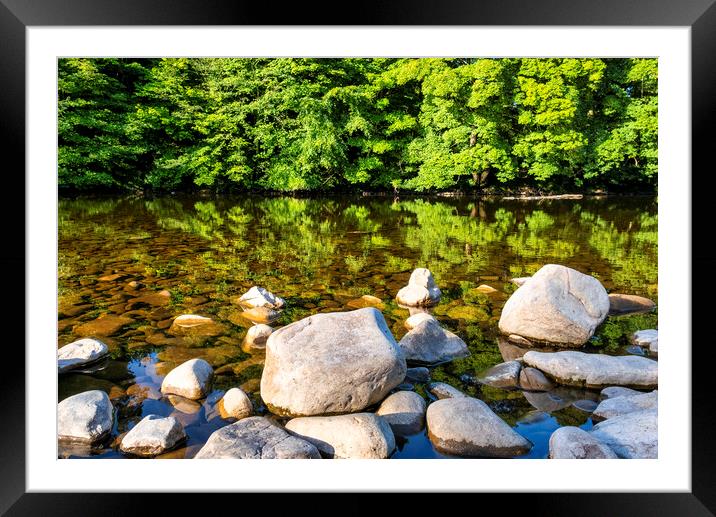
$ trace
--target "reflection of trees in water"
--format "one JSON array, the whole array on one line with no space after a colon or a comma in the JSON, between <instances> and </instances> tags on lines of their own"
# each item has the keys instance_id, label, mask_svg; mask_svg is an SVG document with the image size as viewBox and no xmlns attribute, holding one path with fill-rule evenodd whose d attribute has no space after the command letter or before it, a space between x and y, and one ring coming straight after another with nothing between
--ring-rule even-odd
<instances>
[{"instance_id":1,"label":"reflection of trees in water","mask_svg":"<svg viewBox=\"0 0 716 517\"><path fill-rule=\"evenodd\" d=\"M59 206L60 240L78 236L79 224L92 223L99 238L120 240L144 233L145 237L163 235L161 230L175 238L184 233L205 240L210 251L200 255L215 265L230 261L236 266L235 274L250 273L256 264L267 270L290 270L301 275L313 275L326 268L347 272L346 257L364 257L366 269L382 268L385 273L405 271L418 266L428 266L443 285L456 285L460 279L482 273L512 275L531 274L543 264L555 262L586 269L623 290L648 291L651 296L656 296L657 268L657 224L656 203L650 199L620 199L571 201L513 202L493 200L408 200L323 198L305 199L283 197L254 199L249 196L243 199L203 200L172 198L142 199L87 199L61 200ZM147 238L143 243L150 247L152 238Z\"/></svg>"}]
</instances>

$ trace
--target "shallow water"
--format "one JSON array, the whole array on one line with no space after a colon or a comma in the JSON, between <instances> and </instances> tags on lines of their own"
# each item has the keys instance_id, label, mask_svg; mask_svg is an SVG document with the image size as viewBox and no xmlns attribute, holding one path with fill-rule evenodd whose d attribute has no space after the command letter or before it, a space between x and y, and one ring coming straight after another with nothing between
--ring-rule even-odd
<instances>
[{"instance_id":1,"label":"shallow water","mask_svg":"<svg viewBox=\"0 0 716 517\"><path fill-rule=\"evenodd\" d=\"M59 201L58 347L80 338L82 325L106 314L125 317L96 335L110 346L111 358L82 372L59 375L59 400L88 389L104 389L112 399L116 413L114 434L101 448L60 448L59 457L127 457L118 451L119 436L148 414L174 415L184 424L188 443L164 457L192 457L213 431L228 423L213 406L224 391L238 385L249 393L259 414L266 412L257 389L264 358L241 351L241 343L249 323L239 316L241 309L229 300L257 284L288 300L274 328L319 312L352 310L365 293L383 299L382 311L397 340L406 333L403 323L410 312L395 305L394 298L415 267L429 267L443 292L442 302L431 310L443 326L458 334L468 344L472 356L430 369L432 380L446 382L485 401L499 415L535 445L526 458L546 458L549 434L560 425L575 425L588 429L592 424L589 414L571 405L579 399L598 400L598 391L561 389L549 394L533 394L482 386L474 380L478 371L503 361L510 350L498 347L497 328L501 307L515 288L509 278L530 275L547 263L561 263L597 277L609 291L646 296L657 302L657 203L650 197L525 201L457 199L326 198L248 197L220 199L194 197L65 199ZM204 357L215 369L214 393L198 403L179 401L176 407L157 393L163 377L171 368L193 357ZM657 327L657 313L608 318L588 345L588 352L618 354L639 353L628 347L627 336L636 330ZM210 336L171 336L167 331L173 317L189 312L211 317L220 324ZM440 458L423 432L399 441L394 458ZM403 386L431 399L423 384ZM497 291L486 294L475 289L484 283Z\"/></svg>"}]
</instances>

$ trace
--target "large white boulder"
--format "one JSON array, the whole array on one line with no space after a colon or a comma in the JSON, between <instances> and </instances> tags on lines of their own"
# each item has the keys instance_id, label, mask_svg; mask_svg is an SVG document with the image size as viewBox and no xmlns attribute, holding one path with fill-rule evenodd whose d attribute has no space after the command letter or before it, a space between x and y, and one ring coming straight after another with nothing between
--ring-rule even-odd
<instances>
[{"instance_id":1,"label":"large white boulder","mask_svg":"<svg viewBox=\"0 0 716 517\"><path fill-rule=\"evenodd\" d=\"M273 413L286 416L305 416L357 412L381 400L404 379L407 369L404 356L389 330L382 314L374 308L366 308L348 312L326 313L311 316L274 331L267 341L265 363L261 379L261 397Z\"/></svg>"},{"instance_id":2,"label":"large white boulder","mask_svg":"<svg viewBox=\"0 0 716 517\"><path fill-rule=\"evenodd\" d=\"M123 438L120 444L120 449L124 452L140 456L155 456L173 448L186 437L181 424L175 417L161 417L157 415L148 415L133 427Z\"/></svg>"},{"instance_id":3,"label":"large white boulder","mask_svg":"<svg viewBox=\"0 0 716 517\"><path fill-rule=\"evenodd\" d=\"M429 306L434 305L439 302L441 295L441 291L436 285L433 277L430 271L425 268L417 268L412 273L409 280L408 285L399 290L395 298L399 304L407 306Z\"/></svg>"},{"instance_id":4,"label":"large white boulder","mask_svg":"<svg viewBox=\"0 0 716 517\"><path fill-rule=\"evenodd\" d=\"M582 345L593 335L596 328L607 316L610 306L608 294L599 281L593 277L564 266L550 264L544 266L527 282L517 289L504 305L499 322L499 329L506 334L515 334L534 341L557 343L564 346L573 347Z\"/></svg>"},{"instance_id":5,"label":"large white boulder","mask_svg":"<svg viewBox=\"0 0 716 517\"><path fill-rule=\"evenodd\" d=\"M607 445L621 458L654 459L658 457L658 414L655 408L642 411L637 411L608 419L595 425L590 432L596 438Z\"/></svg>"},{"instance_id":6,"label":"large white boulder","mask_svg":"<svg viewBox=\"0 0 716 517\"><path fill-rule=\"evenodd\" d=\"M617 459L616 454L605 444L600 441L591 434L577 427L567 426L559 428L552 433L549 440L549 458L554 459Z\"/></svg>"}]
</instances>

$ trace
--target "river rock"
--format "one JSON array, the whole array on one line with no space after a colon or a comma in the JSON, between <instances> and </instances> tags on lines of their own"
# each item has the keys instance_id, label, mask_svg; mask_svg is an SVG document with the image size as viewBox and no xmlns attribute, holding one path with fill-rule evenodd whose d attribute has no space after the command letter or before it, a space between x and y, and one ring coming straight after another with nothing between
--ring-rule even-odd
<instances>
[{"instance_id":1,"label":"river rock","mask_svg":"<svg viewBox=\"0 0 716 517\"><path fill-rule=\"evenodd\" d=\"M532 447L532 443L517 433L482 401L474 398L452 398L435 401L428 406L426 418L429 438L438 451L458 456L481 457L513 457L527 453Z\"/></svg>"},{"instance_id":2,"label":"river rock","mask_svg":"<svg viewBox=\"0 0 716 517\"><path fill-rule=\"evenodd\" d=\"M146 306L159 307L163 307L169 305L171 301L171 293L167 290L162 290L160 291L148 293L128 300L125 310L130 311L137 308Z\"/></svg>"},{"instance_id":3,"label":"river rock","mask_svg":"<svg viewBox=\"0 0 716 517\"><path fill-rule=\"evenodd\" d=\"M221 400L219 407L220 413L223 418L232 417L230 418L242 419L251 416L253 412L253 405L251 401L244 391L238 388L231 388L226 393Z\"/></svg>"},{"instance_id":4,"label":"river rock","mask_svg":"<svg viewBox=\"0 0 716 517\"><path fill-rule=\"evenodd\" d=\"M271 309L267 307L253 307L255 308L248 309L238 313L240 317L255 324L266 324L271 323L278 319L281 314L279 311Z\"/></svg>"},{"instance_id":5,"label":"river rock","mask_svg":"<svg viewBox=\"0 0 716 517\"><path fill-rule=\"evenodd\" d=\"M643 392L619 386L611 386L601 390L600 395L602 399L609 399L624 396L633 396L642 394Z\"/></svg>"},{"instance_id":6,"label":"river rock","mask_svg":"<svg viewBox=\"0 0 716 517\"><path fill-rule=\"evenodd\" d=\"M418 325L404 336L399 343L407 361L428 364L444 362L469 356L469 352L466 343L456 335L442 328L436 320L427 320Z\"/></svg>"},{"instance_id":7,"label":"river rock","mask_svg":"<svg viewBox=\"0 0 716 517\"><path fill-rule=\"evenodd\" d=\"M636 331L631 337L631 341L635 344L641 347L647 348L652 355L658 355L658 331L655 329Z\"/></svg>"},{"instance_id":8,"label":"river rock","mask_svg":"<svg viewBox=\"0 0 716 517\"><path fill-rule=\"evenodd\" d=\"M537 368L561 384L590 388L602 388L616 385L649 389L655 389L658 384L658 362L647 358L636 356L611 356L599 354L590 354L574 351L564 351L552 353L529 351L523 356L523 360L526 365Z\"/></svg>"},{"instance_id":9,"label":"river rock","mask_svg":"<svg viewBox=\"0 0 716 517\"><path fill-rule=\"evenodd\" d=\"M587 399L581 399L570 404L575 408L586 413L593 413L596 408L598 407L598 403L596 401Z\"/></svg>"},{"instance_id":10,"label":"river rock","mask_svg":"<svg viewBox=\"0 0 716 517\"><path fill-rule=\"evenodd\" d=\"M435 320L434 316L428 313L424 312L421 312L414 314L406 319L404 325L408 330L412 330L421 323L428 320Z\"/></svg>"},{"instance_id":11,"label":"river rock","mask_svg":"<svg viewBox=\"0 0 716 517\"><path fill-rule=\"evenodd\" d=\"M549 459L617 459L616 454L605 444L600 441L593 435L577 427L566 426L559 428L552 433L549 440Z\"/></svg>"},{"instance_id":12,"label":"river rock","mask_svg":"<svg viewBox=\"0 0 716 517\"><path fill-rule=\"evenodd\" d=\"M510 282L518 286L521 286L525 284L531 277L516 277L511 279L510 278Z\"/></svg>"},{"instance_id":13,"label":"river rock","mask_svg":"<svg viewBox=\"0 0 716 517\"><path fill-rule=\"evenodd\" d=\"M73 342L62 347L57 351L58 372L61 373L82 367L103 358L109 353L107 345L97 339L85 338Z\"/></svg>"},{"instance_id":14,"label":"river rock","mask_svg":"<svg viewBox=\"0 0 716 517\"><path fill-rule=\"evenodd\" d=\"M206 443L196 455L194 459L320 459L320 453L313 444L291 435L264 417L248 417L217 430L210 436Z\"/></svg>"},{"instance_id":15,"label":"river rock","mask_svg":"<svg viewBox=\"0 0 716 517\"><path fill-rule=\"evenodd\" d=\"M621 458L630 458L649 459L658 457L658 418L657 409L638 411L611 418L595 425L591 432L593 436L607 445Z\"/></svg>"},{"instance_id":16,"label":"river rock","mask_svg":"<svg viewBox=\"0 0 716 517\"><path fill-rule=\"evenodd\" d=\"M194 400L203 398L209 392L211 381L213 377L213 370L209 363L202 359L196 358L185 362L170 371L163 380L161 386L162 393L167 394L173 394Z\"/></svg>"},{"instance_id":17,"label":"river rock","mask_svg":"<svg viewBox=\"0 0 716 517\"><path fill-rule=\"evenodd\" d=\"M382 310L385 306L380 298L370 295L364 295L359 298L348 301L345 305L351 308L357 309L369 307L375 307Z\"/></svg>"},{"instance_id":18,"label":"river rock","mask_svg":"<svg viewBox=\"0 0 716 517\"><path fill-rule=\"evenodd\" d=\"M433 395L439 399L456 398L464 398L468 396L456 388L446 383L438 382L434 382L429 384L428 391Z\"/></svg>"},{"instance_id":19,"label":"river rock","mask_svg":"<svg viewBox=\"0 0 716 517\"><path fill-rule=\"evenodd\" d=\"M91 321L78 325L73 328L73 332L77 335L85 337L90 336L110 336L118 333L124 327L134 322L132 318L122 316L110 315L105 315Z\"/></svg>"},{"instance_id":20,"label":"river rock","mask_svg":"<svg viewBox=\"0 0 716 517\"><path fill-rule=\"evenodd\" d=\"M486 294L490 294L496 292L498 290L486 284L482 284L475 288L475 291Z\"/></svg>"},{"instance_id":21,"label":"river rock","mask_svg":"<svg viewBox=\"0 0 716 517\"><path fill-rule=\"evenodd\" d=\"M120 448L123 452L140 456L145 456L149 457L158 455L173 448L186 437L183 429L180 423L173 417L161 417L157 415L148 415L138 423L125 435L120 444Z\"/></svg>"},{"instance_id":22,"label":"river rock","mask_svg":"<svg viewBox=\"0 0 716 517\"><path fill-rule=\"evenodd\" d=\"M58 439L62 441L77 442L89 444L99 442L111 432L113 420L113 409L109 397L105 392L97 390L90 390L64 399L57 406Z\"/></svg>"},{"instance_id":23,"label":"river rock","mask_svg":"<svg viewBox=\"0 0 716 517\"><path fill-rule=\"evenodd\" d=\"M423 428L426 406L424 399L416 393L411 391L400 391L391 395L384 400L376 412L376 414L383 417L388 423L393 431L395 435L406 436L416 433Z\"/></svg>"},{"instance_id":24,"label":"river rock","mask_svg":"<svg viewBox=\"0 0 716 517\"><path fill-rule=\"evenodd\" d=\"M222 334L225 330L224 326L217 323L211 318L201 316L193 314L183 314L174 319L168 331L169 334L177 336L199 336L214 337Z\"/></svg>"},{"instance_id":25,"label":"river rock","mask_svg":"<svg viewBox=\"0 0 716 517\"><path fill-rule=\"evenodd\" d=\"M554 388L554 384L540 371L534 368L529 367L521 368L519 379L519 385L523 390L540 392L549 391Z\"/></svg>"},{"instance_id":26,"label":"river rock","mask_svg":"<svg viewBox=\"0 0 716 517\"><path fill-rule=\"evenodd\" d=\"M651 300L644 297L633 295L612 293L608 295L610 304L609 315L623 315L627 314L648 312L654 309L657 305Z\"/></svg>"},{"instance_id":27,"label":"river rock","mask_svg":"<svg viewBox=\"0 0 716 517\"><path fill-rule=\"evenodd\" d=\"M250 289L237 300L239 304L249 308L262 307L270 309L282 309L285 305L285 300L279 297L262 287L255 286Z\"/></svg>"},{"instance_id":28,"label":"river rock","mask_svg":"<svg viewBox=\"0 0 716 517\"><path fill-rule=\"evenodd\" d=\"M565 266L550 264L544 266L526 283L515 291L505 304L499 322L499 330L506 334L516 334L531 340L555 343L568 347L581 346L593 335L595 329L607 316L609 309L609 298L605 289L597 279Z\"/></svg>"},{"instance_id":29,"label":"river rock","mask_svg":"<svg viewBox=\"0 0 716 517\"><path fill-rule=\"evenodd\" d=\"M412 273L409 280L408 285L399 290L396 297L397 302L402 305L409 306L428 306L433 305L439 302L441 295L441 291L436 285L433 277L430 271L425 268L417 268Z\"/></svg>"},{"instance_id":30,"label":"river rock","mask_svg":"<svg viewBox=\"0 0 716 517\"><path fill-rule=\"evenodd\" d=\"M355 413L346 415L319 417L305 417L292 419L286 424L286 428L300 438L310 442L325 456L331 458L356 459L385 459L392 453L395 447L395 438L390 426L386 420L381 417L371 413Z\"/></svg>"},{"instance_id":31,"label":"river rock","mask_svg":"<svg viewBox=\"0 0 716 517\"><path fill-rule=\"evenodd\" d=\"M583 389L579 389L562 386L558 386L551 390L546 392L536 392L522 391L523 395L528 402L536 409L549 413L561 410L570 406L575 402L593 397L598 397L594 393Z\"/></svg>"},{"instance_id":32,"label":"river rock","mask_svg":"<svg viewBox=\"0 0 716 517\"><path fill-rule=\"evenodd\" d=\"M627 414L632 412L658 408L658 391L655 390L649 393L641 393L637 395L625 396L620 396L607 399L601 402L593 412L592 416L595 421L607 419Z\"/></svg>"},{"instance_id":33,"label":"river rock","mask_svg":"<svg viewBox=\"0 0 716 517\"><path fill-rule=\"evenodd\" d=\"M273 328L265 324L257 324L248 329L242 345L244 349L248 351L255 350L261 350L265 349L268 338L273 332Z\"/></svg>"},{"instance_id":34,"label":"river rock","mask_svg":"<svg viewBox=\"0 0 716 517\"><path fill-rule=\"evenodd\" d=\"M413 368L408 368L406 372L406 376L405 380L413 382L428 382L430 379L430 372L428 368L422 367L415 367Z\"/></svg>"},{"instance_id":35,"label":"river rock","mask_svg":"<svg viewBox=\"0 0 716 517\"><path fill-rule=\"evenodd\" d=\"M498 364L490 368L478 375L477 379L480 383L499 388L508 388L517 387L519 383L520 374L522 367L519 361L510 361Z\"/></svg>"},{"instance_id":36,"label":"river rock","mask_svg":"<svg viewBox=\"0 0 716 517\"><path fill-rule=\"evenodd\" d=\"M405 358L389 330L382 314L376 308L365 308L348 312L326 313L310 316L273 332L267 341L265 364L261 379L261 396L271 411L279 415L306 416L359 411L380 401L405 378L406 370Z\"/></svg>"}]
</instances>

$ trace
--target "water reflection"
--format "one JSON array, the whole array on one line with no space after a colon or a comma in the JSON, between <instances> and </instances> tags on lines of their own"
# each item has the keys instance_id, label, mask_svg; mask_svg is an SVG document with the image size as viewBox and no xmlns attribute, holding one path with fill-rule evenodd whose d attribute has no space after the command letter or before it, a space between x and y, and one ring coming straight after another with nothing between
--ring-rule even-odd
<instances>
[{"instance_id":1,"label":"water reflection","mask_svg":"<svg viewBox=\"0 0 716 517\"><path fill-rule=\"evenodd\" d=\"M528 457L544 457L545 437L558 425L591 425L587 414L571 405L576 400L595 400L596 393L530 394L481 386L473 381L476 372L520 354L519 347L498 343L496 329L501 307L515 288L509 278L530 275L546 263L562 263L598 277L609 291L641 295L657 300L657 205L653 198L522 201L455 199L318 198L257 197L248 195L239 199L173 198L64 199L59 202L58 345L76 340L75 327L105 314L121 315L131 322L104 338L113 357L105 366L60 377L59 399L91 388L109 392L120 418L114 436L121 435L148 413L180 415L187 427L188 443L166 457L191 457L212 431L228 423L204 400L196 411L188 414L157 394L162 377L177 364L194 357L206 358L216 370L215 396L235 385L244 388L261 414L264 410L258 389L264 358L240 350L247 324L230 300L254 285L262 285L288 301L276 325L283 325L317 312L351 310L360 296L368 294L382 298L384 315L397 340L403 336L409 311L396 305L393 298L415 267L429 266L443 292L442 302L431 310L441 324L466 340L472 356L432 369L432 381L444 381L486 401L493 410L537 445ZM626 336L635 330L657 326L656 313L608 319L589 345L590 352L629 353ZM175 336L168 333L172 318L185 312L213 317L222 329L212 336ZM432 457L436 455L423 432L401 444L394 457ZM121 456L110 446L91 452L102 457ZM427 397L424 386L417 384L414 389ZM561 400L547 405L545 396ZM477 289L484 283L496 291ZM168 297L156 295L166 289Z\"/></svg>"}]
</instances>

